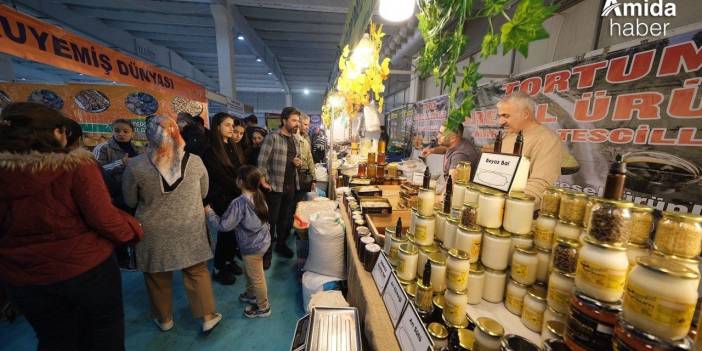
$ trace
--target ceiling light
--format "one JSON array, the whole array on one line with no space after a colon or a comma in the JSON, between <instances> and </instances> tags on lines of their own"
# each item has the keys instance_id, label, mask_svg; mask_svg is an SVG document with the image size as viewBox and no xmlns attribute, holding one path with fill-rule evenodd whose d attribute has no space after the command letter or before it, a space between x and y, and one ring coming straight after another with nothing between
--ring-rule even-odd
<instances>
[{"instance_id":1,"label":"ceiling light","mask_svg":"<svg viewBox=\"0 0 702 351\"><path fill-rule=\"evenodd\" d=\"M237 39L241 41L245 40L244 36L242 35L238 35Z\"/></svg>"},{"instance_id":2,"label":"ceiling light","mask_svg":"<svg viewBox=\"0 0 702 351\"><path fill-rule=\"evenodd\" d=\"M397 22L404 21L410 18L414 12L415 2L417 0L380 0L379 11L380 14L383 19L393 22Z\"/></svg>"},{"instance_id":3,"label":"ceiling light","mask_svg":"<svg viewBox=\"0 0 702 351\"><path fill-rule=\"evenodd\" d=\"M273 73L272 72L268 72L267 75L272 75Z\"/></svg>"},{"instance_id":4,"label":"ceiling light","mask_svg":"<svg viewBox=\"0 0 702 351\"><path fill-rule=\"evenodd\" d=\"M262 62L262 59L260 58L256 58L256 62Z\"/></svg>"},{"instance_id":5,"label":"ceiling light","mask_svg":"<svg viewBox=\"0 0 702 351\"><path fill-rule=\"evenodd\" d=\"M308 89L304 89L303 91L304 95L309 95L310 91Z\"/></svg>"}]
</instances>

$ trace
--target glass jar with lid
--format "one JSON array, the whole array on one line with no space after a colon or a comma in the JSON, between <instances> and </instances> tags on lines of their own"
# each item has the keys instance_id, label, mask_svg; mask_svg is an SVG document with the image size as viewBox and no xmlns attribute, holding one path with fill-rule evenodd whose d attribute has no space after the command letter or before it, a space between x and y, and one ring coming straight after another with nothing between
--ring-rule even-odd
<instances>
[{"instance_id":1,"label":"glass jar with lid","mask_svg":"<svg viewBox=\"0 0 702 351\"><path fill-rule=\"evenodd\" d=\"M403 236L398 238L396 235L392 234L390 237L390 245L388 257L388 261L394 266L397 266L399 258L399 250L401 245L409 241L407 236ZM388 238L386 235L386 241ZM387 228L386 231L387 234Z\"/></svg>"},{"instance_id":2,"label":"glass jar with lid","mask_svg":"<svg viewBox=\"0 0 702 351\"><path fill-rule=\"evenodd\" d=\"M524 300L524 304L522 310L521 321L527 328L537 333L540 333L543 322L543 315L546 308L546 291L544 287L535 285L531 287L527 290L527 294Z\"/></svg>"},{"instance_id":3,"label":"glass jar with lid","mask_svg":"<svg viewBox=\"0 0 702 351\"><path fill-rule=\"evenodd\" d=\"M564 273L571 274L575 273L577 266L578 254L578 250L581 245L579 241L571 240L563 238L559 238L553 248L552 262L551 264L554 269Z\"/></svg>"},{"instance_id":4,"label":"glass jar with lid","mask_svg":"<svg viewBox=\"0 0 702 351\"><path fill-rule=\"evenodd\" d=\"M498 351L500 348L500 342L505 333L503 326L494 319L486 317L480 317L476 319L475 338L473 351Z\"/></svg>"},{"instance_id":5,"label":"glass jar with lid","mask_svg":"<svg viewBox=\"0 0 702 351\"><path fill-rule=\"evenodd\" d=\"M480 227L476 225L470 226L464 226L462 225L458 227L453 247L466 252L469 253L471 263L477 262L480 256L480 252L482 239L482 231Z\"/></svg>"},{"instance_id":6,"label":"glass jar with lid","mask_svg":"<svg viewBox=\"0 0 702 351\"><path fill-rule=\"evenodd\" d=\"M464 204L474 205L477 206L480 193L480 188L477 184L469 183L466 187L465 191L464 192Z\"/></svg>"},{"instance_id":7,"label":"glass jar with lid","mask_svg":"<svg viewBox=\"0 0 702 351\"><path fill-rule=\"evenodd\" d=\"M434 350L441 350L448 346L447 340L448 336L448 331L445 326L441 324L436 322L432 322L427 326L427 330L431 338L434 343Z\"/></svg>"},{"instance_id":8,"label":"glass jar with lid","mask_svg":"<svg viewBox=\"0 0 702 351\"><path fill-rule=\"evenodd\" d=\"M478 214L477 221L478 225L488 228L499 228L502 226L505 200L504 194L498 191L483 189L478 198Z\"/></svg>"},{"instance_id":9,"label":"glass jar with lid","mask_svg":"<svg viewBox=\"0 0 702 351\"><path fill-rule=\"evenodd\" d=\"M417 272L417 276L420 277L423 275L424 266L428 259L428 256L434 253L440 253L440 248L435 242L430 245L422 246L418 246L418 253Z\"/></svg>"},{"instance_id":10,"label":"glass jar with lid","mask_svg":"<svg viewBox=\"0 0 702 351\"><path fill-rule=\"evenodd\" d=\"M415 227L413 232L416 245L429 245L434 242L435 230L435 224L436 218L434 215L426 217L421 215L417 214L415 222Z\"/></svg>"},{"instance_id":11,"label":"glass jar with lid","mask_svg":"<svg viewBox=\"0 0 702 351\"><path fill-rule=\"evenodd\" d=\"M442 293L446 288L446 257L439 252L430 254L428 258L431 263L431 282L434 293Z\"/></svg>"},{"instance_id":12,"label":"glass jar with lid","mask_svg":"<svg viewBox=\"0 0 702 351\"><path fill-rule=\"evenodd\" d=\"M397 271L397 275L401 282L407 283L411 283L416 279L417 273L418 249L414 244L408 243L400 244L399 251Z\"/></svg>"},{"instance_id":13,"label":"glass jar with lid","mask_svg":"<svg viewBox=\"0 0 702 351\"><path fill-rule=\"evenodd\" d=\"M447 220L448 214L441 212L440 212L436 215L435 219L435 223L434 236L436 241L443 242L444 240L444 232L445 224Z\"/></svg>"},{"instance_id":14,"label":"glass jar with lid","mask_svg":"<svg viewBox=\"0 0 702 351\"><path fill-rule=\"evenodd\" d=\"M511 266L514 253L516 248L519 247L530 249L533 247L533 236L529 235L518 235L511 233L511 240L509 258L509 265Z\"/></svg>"},{"instance_id":15,"label":"glass jar with lid","mask_svg":"<svg viewBox=\"0 0 702 351\"><path fill-rule=\"evenodd\" d=\"M482 298L486 301L494 303L499 303L503 301L507 275L505 270L494 270L489 268L485 268L485 278Z\"/></svg>"},{"instance_id":16,"label":"glass jar with lid","mask_svg":"<svg viewBox=\"0 0 702 351\"><path fill-rule=\"evenodd\" d=\"M463 209L461 215L461 225L468 226L477 225L477 204L464 204Z\"/></svg>"},{"instance_id":17,"label":"glass jar with lid","mask_svg":"<svg viewBox=\"0 0 702 351\"><path fill-rule=\"evenodd\" d=\"M450 216L445 223L444 230L444 234L443 247L450 249L455 247L455 240L457 232L458 224L458 220Z\"/></svg>"},{"instance_id":18,"label":"glass jar with lid","mask_svg":"<svg viewBox=\"0 0 702 351\"><path fill-rule=\"evenodd\" d=\"M504 305L507 310L512 313L518 316L521 316L522 309L523 303L524 298L527 293L528 286L520 283L512 279L511 278L507 284L507 286L505 294Z\"/></svg>"},{"instance_id":19,"label":"glass jar with lid","mask_svg":"<svg viewBox=\"0 0 702 351\"><path fill-rule=\"evenodd\" d=\"M536 224L534 230L534 246L545 249L549 249L552 247L555 228L557 224L557 220L555 217L551 217L547 215L542 214L536 219Z\"/></svg>"},{"instance_id":20,"label":"glass jar with lid","mask_svg":"<svg viewBox=\"0 0 702 351\"><path fill-rule=\"evenodd\" d=\"M542 197L540 213L544 215L550 216L554 217L558 215L561 195L563 191L562 189L554 187L548 187L545 191Z\"/></svg>"},{"instance_id":21,"label":"glass jar with lid","mask_svg":"<svg viewBox=\"0 0 702 351\"><path fill-rule=\"evenodd\" d=\"M465 183L454 182L453 184L451 196L451 208L453 209L457 208L462 210L464 203L464 194L466 187Z\"/></svg>"},{"instance_id":22,"label":"glass jar with lid","mask_svg":"<svg viewBox=\"0 0 702 351\"><path fill-rule=\"evenodd\" d=\"M471 169L471 161L460 161L455 169L454 174L454 179L457 183L461 183L466 184L470 181Z\"/></svg>"},{"instance_id":23,"label":"glass jar with lid","mask_svg":"<svg viewBox=\"0 0 702 351\"><path fill-rule=\"evenodd\" d=\"M447 288L456 291L465 291L468 286L468 280L470 268L469 253L458 249L453 249L449 250L449 255L447 259Z\"/></svg>"},{"instance_id":24,"label":"glass jar with lid","mask_svg":"<svg viewBox=\"0 0 702 351\"><path fill-rule=\"evenodd\" d=\"M637 328L643 331L667 340L677 340L683 338L688 334L697 302L698 294L697 289L700 278L699 274L682 265L659 256L638 257L637 264L632 270L628 278L623 299L623 319Z\"/></svg>"},{"instance_id":25,"label":"glass jar with lid","mask_svg":"<svg viewBox=\"0 0 702 351\"><path fill-rule=\"evenodd\" d=\"M554 232L554 239L559 238L563 238L571 240L578 240L583 230L583 229L580 225L566 221L560 220L556 225Z\"/></svg>"},{"instance_id":26,"label":"glass jar with lid","mask_svg":"<svg viewBox=\"0 0 702 351\"><path fill-rule=\"evenodd\" d=\"M616 244L626 244L629 239L629 235L631 227L631 209L634 205L630 202L606 199L601 199L592 206L592 213L588 232L591 237L601 242Z\"/></svg>"},{"instance_id":27,"label":"glass jar with lid","mask_svg":"<svg viewBox=\"0 0 702 351\"><path fill-rule=\"evenodd\" d=\"M579 225L583 224L582 223L588 198L586 194L581 192L577 192L570 190L565 190L561 195L559 209L559 219Z\"/></svg>"},{"instance_id":28,"label":"glass jar with lid","mask_svg":"<svg viewBox=\"0 0 702 351\"><path fill-rule=\"evenodd\" d=\"M538 263L537 252L534 250L526 248L517 247L514 253L510 273L511 278L517 282L526 285L532 285L536 280L536 274Z\"/></svg>"},{"instance_id":29,"label":"glass jar with lid","mask_svg":"<svg viewBox=\"0 0 702 351\"><path fill-rule=\"evenodd\" d=\"M557 321L549 321L544 324L546 328L542 328L541 340L542 342L549 339L562 339L565 331L565 324L561 322Z\"/></svg>"},{"instance_id":30,"label":"glass jar with lid","mask_svg":"<svg viewBox=\"0 0 702 351\"><path fill-rule=\"evenodd\" d=\"M457 329L459 342L460 350L473 351L473 346L475 342L475 338L474 331L466 328ZM475 324L469 319L469 329L471 324Z\"/></svg>"},{"instance_id":31,"label":"glass jar with lid","mask_svg":"<svg viewBox=\"0 0 702 351\"><path fill-rule=\"evenodd\" d=\"M690 214L673 212L663 212L663 216L657 223L654 241L655 249L668 254L687 258L691 258L699 255L702 247L702 216Z\"/></svg>"},{"instance_id":32,"label":"glass jar with lid","mask_svg":"<svg viewBox=\"0 0 702 351\"><path fill-rule=\"evenodd\" d=\"M367 177L373 179L377 177L377 164L373 163L371 163L367 165Z\"/></svg>"},{"instance_id":33,"label":"glass jar with lid","mask_svg":"<svg viewBox=\"0 0 702 351\"><path fill-rule=\"evenodd\" d=\"M702 275L700 271L700 257L690 258L685 258L677 256L672 255L668 255L664 253L657 251L653 251L651 255L662 257L666 260L680 264L690 269L698 274Z\"/></svg>"},{"instance_id":34,"label":"glass jar with lid","mask_svg":"<svg viewBox=\"0 0 702 351\"><path fill-rule=\"evenodd\" d=\"M363 162L362 162L358 164L358 166L357 177L362 178L366 178L367 176L367 163Z\"/></svg>"},{"instance_id":35,"label":"glass jar with lid","mask_svg":"<svg viewBox=\"0 0 702 351\"><path fill-rule=\"evenodd\" d=\"M433 189L420 188L418 194L417 203L418 211L419 215L425 216L429 216L433 215L435 199L435 193Z\"/></svg>"},{"instance_id":36,"label":"glass jar with lid","mask_svg":"<svg viewBox=\"0 0 702 351\"><path fill-rule=\"evenodd\" d=\"M631 219L632 223L629 238L629 243L640 244L648 243L648 242L654 223L653 212L653 208L646 206L636 204L631 210L632 219Z\"/></svg>"},{"instance_id":37,"label":"glass jar with lid","mask_svg":"<svg viewBox=\"0 0 702 351\"><path fill-rule=\"evenodd\" d=\"M551 250L542 249L540 248L536 248L538 262L536 274L536 281L539 282L545 283L548 281L549 269L551 258Z\"/></svg>"},{"instance_id":38,"label":"glass jar with lid","mask_svg":"<svg viewBox=\"0 0 702 351\"><path fill-rule=\"evenodd\" d=\"M481 252L481 262L486 267L495 270L503 270L508 266L509 258L509 253L511 242L510 234L507 232L500 229L487 229L483 237Z\"/></svg>"},{"instance_id":39,"label":"glass jar with lid","mask_svg":"<svg viewBox=\"0 0 702 351\"><path fill-rule=\"evenodd\" d=\"M550 276L547 292L547 304L555 311L559 313L568 313L571 299L574 293L575 285L573 275L564 273L559 271L553 271Z\"/></svg>"},{"instance_id":40,"label":"glass jar with lid","mask_svg":"<svg viewBox=\"0 0 702 351\"><path fill-rule=\"evenodd\" d=\"M502 225L504 229L514 234L526 235L530 233L532 229L533 216L535 208L535 199L533 196L525 194L521 192L515 192L508 194L505 203L504 217Z\"/></svg>"},{"instance_id":41,"label":"glass jar with lid","mask_svg":"<svg viewBox=\"0 0 702 351\"><path fill-rule=\"evenodd\" d=\"M565 343L573 350L612 350L612 337L614 327L622 310L621 303L607 303L576 292L571 302L569 315L564 338Z\"/></svg>"},{"instance_id":42,"label":"glass jar with lid","mask_svg":"<svg viewBox=\"0 0 702 351\"><path fill-rule=\"evenodd\" d=\"M475 305L481 303L484 288L485 278L485 272L482 266L476 263L471 265L470 272L468 276L468 286L469 286L467 294L468 298L468 303Z\"/></svg>"},{"instance_id":43,"label":"glass jar with lid","mask_svg":"<svg viewBox=\"0 0 702 351\"><path fill-rule=\"evenodd\" d=\"M466 314L467 302L467 298L466 291L456 291L449 289L447 289L444 294L444 302L443 317L449 327L467 327L468 323Z\"/></svg>"},{"instance_id":44,"label":"glass jar with lid","mask_svg":"<svg viewBox=\"0 0 702 351\"><path fill-rule=\"evenodd\" d=\"M584 240L586 244L579 249L578 258L576 269L575 282L576 290L588 296L604 302L616 302L620 299L624 291L624 286L628 269L628 260L625 246L603 243L597 241L589 236L586 236Z\"/></svg>"}]
</instances>

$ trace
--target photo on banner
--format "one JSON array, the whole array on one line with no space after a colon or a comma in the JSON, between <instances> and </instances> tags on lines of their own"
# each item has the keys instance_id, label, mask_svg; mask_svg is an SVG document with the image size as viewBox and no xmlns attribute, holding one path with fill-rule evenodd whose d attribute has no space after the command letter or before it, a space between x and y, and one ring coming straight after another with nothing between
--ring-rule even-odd
<instances>
[{"instance_id":1,"label":"photo on banner","mask_svg":"<svg viewBox=\"0 0 702 351\"><path fill-rule=\"evenodd\" d=\"M650 206L658 210L686 212L700 215L702 211L702 190L700 181L702 176L702 134L699 130L702 120L702 107L699 86L702 81L702 30L697 30L604 53L598 51L533 70L529 73L512 79L483 86L478 93L478 106L466 120L467 132L478 146L493 144L498 120L495 104L506 93L518 90L528 93L536 100L536 119L559 135L567 151L562 162L562 175L556 185L593 195L602 194L610 164L618 154L623 155L628 166L625 199Z\"/></svg>"}]
</instances>

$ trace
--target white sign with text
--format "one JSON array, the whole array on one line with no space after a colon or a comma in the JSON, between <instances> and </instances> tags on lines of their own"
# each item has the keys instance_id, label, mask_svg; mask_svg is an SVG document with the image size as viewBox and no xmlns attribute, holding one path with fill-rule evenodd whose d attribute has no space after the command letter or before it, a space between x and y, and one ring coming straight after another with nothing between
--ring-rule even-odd
<instances>
[{"instance_id":1,"label":"white sign with text","mask_svg":"<svg viewBox=\"0 0 702 351\"><path fill-rule=\"evenodd\" d=\"M382 295L389 279L392 275L392 268L384 253L380 251L380 254L372 271L372 276L375 282L377 288L380 294Z\"/></svg>"},{"instance_id":2,"label":"white sign with text","mask_svg":"<svg viewBox=\"0 0 702 351\"><path fill-rule=\"evenodd\" d=\"M483 152L477 167L473 181L475 183L506 192L510 190L519 166L521 160L521 156L506 154L500 154Z\"/></svg>"},{"instance_id":3,"label":"white sign with text","mask_svg":"<svg viewBox=\"0 0 702 351\"><path fill-rule=\"evenodd\" d=\"M404 308L408 301L407 295L406 295L402 286L394 275L392 275L388 282L382 297L391 320L393 327L397 326Z\"/></svg>"},{"instance_id":4,"label":"white sign with text","mask_svg":"<svg viewBox=\"0 0 702 351\"><path fill-rule=\"evenodd\" d=\"M402 351L432 351L432 341L417 312L414 307L410 305L406 309L400 320L395 332L399 345Z\"/></svg>"}]
</instances>

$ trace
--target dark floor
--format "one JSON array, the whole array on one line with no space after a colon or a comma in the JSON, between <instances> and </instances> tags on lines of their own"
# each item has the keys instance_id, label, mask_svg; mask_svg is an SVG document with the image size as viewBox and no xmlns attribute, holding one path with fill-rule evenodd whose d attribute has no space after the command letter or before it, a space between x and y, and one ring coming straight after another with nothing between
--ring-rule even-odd
<instances>
[{"instance_id":1,"label":"dark floor","mask_svg":"<svg viewBox=\"0 0 702 351\"><path fill-rule=\"evenodd\" d=\"M289 349L296 322L305 312L302 306L301 289L296 270L296 259L279 259L274 255L273 265L266 273L272 310L271 317L249 320L243 316L244 304L238 301L238 295L244 290L245 282L244 276L239 276L235 285L225 287L213 282L218 311L224 315L223 323L208 337L203 337L200 332L201 321L193 319L189 310L180 274L175 274L174 285L174 308L175 328L168 332L160 332L152 322L147 295L142 274L137 272L123 272L123 284L126 332L126 350L243 350L284 350ZM13 323L0 322L0 350L15 351L36 349L36 340L33 331L24 318L20 318Z\"/></svg>"}]
</instances>

